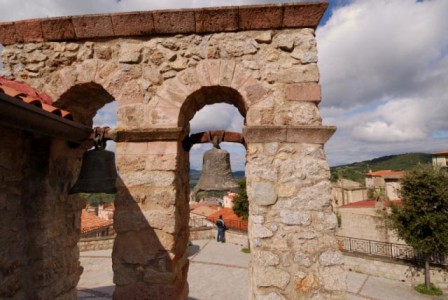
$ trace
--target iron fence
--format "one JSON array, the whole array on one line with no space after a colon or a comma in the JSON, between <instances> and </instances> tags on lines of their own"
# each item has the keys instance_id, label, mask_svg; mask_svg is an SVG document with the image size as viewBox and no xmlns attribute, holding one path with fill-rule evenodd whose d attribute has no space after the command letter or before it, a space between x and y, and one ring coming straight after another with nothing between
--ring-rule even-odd
<instances>
[{"instance_id":1,"label":"iron fence","mask_svg":"<svg viewBox=\"0 0 448 300\"><path fill-rule=\"evenodd\" d=\"M196 228L194 229L203 228L211 228L215 227L216 222L218 218L190 218L189 225L190 228ZM224 220L227 228L229 229L246 232L248 231L248 223L247 221L239 220Z\"/></svg>"},{"instance_id":2,"label":"iron fence","mask_svg":"<svg viewBox=\"0 0 448 300\"><path fill-rule=\"evenodd\" d=\"M340 250L349 252L358 253L374 256L386 257L395 259L420 262L424 260L424 256L415 252L411 246L404 244L398 244L362 239L339 236L337 236L338 245ZM439 253L435 253L430 256L430 263L436 265L448 266L448 260L447 256Z\"/></svg>"}]
</instances>

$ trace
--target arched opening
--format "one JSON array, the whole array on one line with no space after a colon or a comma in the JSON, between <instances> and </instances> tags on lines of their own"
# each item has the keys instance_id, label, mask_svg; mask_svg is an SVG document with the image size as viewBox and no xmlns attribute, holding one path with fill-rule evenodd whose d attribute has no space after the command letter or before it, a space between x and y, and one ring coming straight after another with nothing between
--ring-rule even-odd
<instances>
[{"instance_id":1,"label":"arched opening","mask_svg":"<svg viewBox=\"0 0 448 300\"><path fill-rule=\"evenodd\" d=\"M234 297L240 299L246 298L248 293L248 273L247 266L250 256L241 250L248 248L247 241L247 219L238 216L233 210L233 201L238 194L228 190L212 191L202 191L195 195L195 188L202 173L204 153L213 148L212 142L193 144L189 152L190 172L190 220L189 224L190 230L189 258L190 262L188 277L190 297L195 298L211 298L215 295L229 296L229 285L239 287L232 292ZM181 118L179 124L189 131L190 136L204 132L213 133L220 131L241 133L245 122L246 109L240 94L231 88L214 86L215 87L204 87L189 96L181 108ZM243 183L245 189L245 160L246 150L243 143L223 142L219 144L220 148L228 152L230 156L231 171L234 178L239 185ZM225 246L218 248L218 230L215 225L219 215L223 215L224 223L229 230L225 231ZM228 285L223 285L220 281L224 272L232 272ZM207 257L214 252L213 258L208 262ZM220 255L216 251L224 251L224 255ZM208 274L205 278L204 273Z\"/></svg>"},{"instance_id":2,"label":"arched opening","mask_svg":"<svg viewBox=\"0 0 448 300\"><path fill-rule=\"evenodd\" d=\"M113 279L111 252L111 246L115 237L115 231L113 225L114 204L116 195L103 193L79 193L74 196L80 203L74 217L78 226L78 236L79 262L83 269L77 288L79 293L91 296L89 292L94 288L98 288L98 282L92 282L91 274L92 270L102 269L102 281L107 284L100 287L106 296L112 295L114 288L112 283ZM117 119L117 103L114 99L101 85L94 83L87 83L74 86L61 95L55 106L71 111L75 120L91 127L116 127ZM79 155L73 166L73 174L78 174L81 162L82 153L92 147L92 143L84 143L76 149ZM109 250L104 250L102 255L94 258L90 258L89 250L98 249L98 245L104 245L108 245ZM115 152L115 141L108 141L105 149Z\"/></svg>"}]
</instances>

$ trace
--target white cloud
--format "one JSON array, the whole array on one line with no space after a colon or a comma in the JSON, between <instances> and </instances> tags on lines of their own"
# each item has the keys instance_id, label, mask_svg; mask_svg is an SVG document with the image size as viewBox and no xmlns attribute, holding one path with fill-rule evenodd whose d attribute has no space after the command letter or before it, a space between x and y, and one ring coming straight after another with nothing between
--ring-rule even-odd
<instances>
[{"instance_id":1,"label":"white cloud","mask_svg":"<svg viewBox=\"0 0 448 300\"><path fill-rule=\"evenodd\" d=\"M325 26L318 29L317 34L323 98L321 106L324 123L338 126L338 130L333 138L326 146L329 160L332 165L376 157L383 155L415 151L432 152L448 147L448 139L434 139L434 132L443 132L448 130L446 119L448 112L448 41L446 37L448 1L438 0L419 2L411 0L375 0L354 0L348 5L335 9L332 16Z\"/></svg>"},{"instance_id":2,"label":"white cloud","mask_svg":"<svg viewBox=\"0 0 448 300\"><path fill-rule=\"evenodd\" d=\"M415 151L433 152L448 149L448 138L434 138L435 133L448 132L446 117L448 113L448 41L446 37L448 0L436 0L418 2L414 0L331 0L332 15L326 24L317 30L317 36L323 100L320 106L325 124L338 125L338 131L325 147L331 165L372 158L383 155ZM198 0L182 1L176 0L158 1L128 0L65 1L59 0L0 0L0 22L57 16L162 9L255 4L298 1L244 0ZM204 115L197 114L191 124L192 132L217 129L241 131L242 119L236 110L206 107ZM95 122L99 124L114 125L114 120L100 113Z\"/></svg>"},{"instance_id":3,"label":"white cloud","mask_svg":"<svg viewBox=\"0 0 448 300\"><path fill-rule=\"evenodd\" d=\"M218 103L220 104L207 105L195 114L193 118L190 122L190 133L196 133L211 130L227 130L231 131L242 132L242 129L244 120L238 110L235 106L223 103Z\"/></svg>"}]
</instances>

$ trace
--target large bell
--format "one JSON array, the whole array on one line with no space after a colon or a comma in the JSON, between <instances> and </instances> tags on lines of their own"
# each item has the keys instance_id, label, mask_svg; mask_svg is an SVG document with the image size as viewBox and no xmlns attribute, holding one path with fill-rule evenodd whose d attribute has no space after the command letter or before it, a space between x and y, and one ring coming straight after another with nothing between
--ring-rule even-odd
<instances>
[{"instance_id":1,"label":"large bell","mask_svg":"<svg viewBox=\"0 0 448 300\"><path fill-rule=\"evenodd\" d=\"M80 193L106 193L111 194L116 192L115 182L117 177L117 173L115 165L115 156L113 152L102 149L95 148L84 153L79 177L73 187L69 190L69 194Z\"/></svg>"},{"instance_id":2,"label":"large bell","mask_svg":"<svg viewBox=\"0 0 448 300\"><path fill-rule=\"evenodd\" d=\"M232 174L229 154L227 151L220 149L218 143L214 142L214 147L204 153L203 160L203 165L200 179L194 188L192 193L196 194L201 191L230 191L239 192L239 186Z\"/></svg>"}]
</instances>

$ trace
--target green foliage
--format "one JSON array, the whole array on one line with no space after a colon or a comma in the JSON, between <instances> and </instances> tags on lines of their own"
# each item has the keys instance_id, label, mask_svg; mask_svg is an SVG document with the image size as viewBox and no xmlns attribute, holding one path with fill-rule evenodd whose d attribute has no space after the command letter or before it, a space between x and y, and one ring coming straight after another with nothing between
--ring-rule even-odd
<instances>
[{"instance_id":1,"label":"green foliage","mask_svg":"<svg viewBox=\"0 0 448 300\"><path fill-rule=\"evenodd\" d=\"M424 258L425 264L425 281L426 289L431 289L429 267L429 258L431 253L439 253L443 254L448 253L448 180L447 173L438 168L434 168L430 165L420 165L413 170L406 173L400 180L401 185L400 194L403 201L402 206L391 206L391 214L386 214L387 224L409 245L413 247L416 252Z\"/></svg>"},{"instance_id":2,"label":"green foliage","mask_svg":"<svg viewBox=\"0 0 448 300\"><path fill-rule=\"evenodd\" d=\"M241 249L242 252L247 254L251 253L251 251L249 247L245 247Z\"/></svg>"},{"instance_id":3,"label":"green foliage","mask_svg":"<svg viewBox=\"0 0 448 300\"><path fill-rule=\"evenodd\" d=\"M88 203L93 206L96 206L102 203L113 203L115 200L115 194L97 193L79 193L80 197L84 198L87 202Z\"/></svg>"},{"instance_id":4,"label":"green foliage","mask_svg":"<svg viewBox=\"0 0 448 300\"><path fill-rule=\"evenodd\" d=\"M382 188L372 188L367 191L368 200L369 199L373 199L371 200L380 201L389 200L387 195L384 189Z\"/></svg>"},{"instance_id":5,"label":"green foliage","mask_svg":"<svg viewBox=\"0 0 448 300\"><path fill-rule=\"evenodd\" d=\"M443 293L441 289L436 287L432 284L431 283L431 288L429 289L426 288L425 284L420 284L415 287L415 289L416 291L422 294L437 296L441 296Z\"/></svg>"},{"instance_id":6,"label":"green foliage","mask_svg":"<svg viewBox=\"0 0 448 300\"><path fill-rule=\"evenodd\" d=\"M336 213L336 216L339 229L340 228L342 224L342 217L340 213Z\"/></svg>"},{"instance_id":7,"label":"green foliage","mask_svg":"<svg viewBox=\"0 0 448 300\"><path fill-rule=\"evenodd\" d=\"M246 184L246 180L244 179L238 182L240 189L238 196L234 199L233 204L233 210L235 214L243 218L243 220L247 220L248 219L249 211L249 204L247 195Z\"/></svg>"},{"instance_id":8,"label":"green foliage","mask_svg":"<svg viewBox=\"0 0 448 300\"><path fill-rule=\"evenodd\" d=\"M409 153L406 154L386 156L367 161L352 163L352 164L337 166L331 168L331 180L335 181L341 178L349 179L363 184L365 183L365 174L371 169L372 171L385 170L409 170L420 164L424 164L431 163L432 155L423 153Z\"/></svg>"},{"instance_id":9,"label":"green foliage","mask_svg":"<svg viewBox=\"0 0 448 300\"><path fill-rule=\"evenodd\" d=\"M429 254L433 252L448 253L448 178L445 172L439 169L435 169L430 165L422 165L407 173L401 178L400 194L403 201L403 206L392 206L391 212L388 216L389 224L407 244L411 245L418 252L424 254Z\"/></svg>"}]
</instances>

